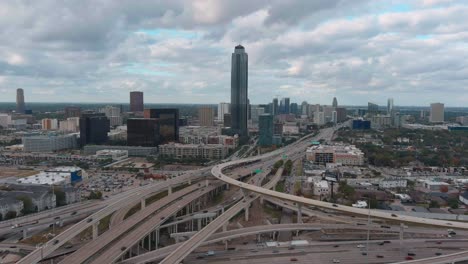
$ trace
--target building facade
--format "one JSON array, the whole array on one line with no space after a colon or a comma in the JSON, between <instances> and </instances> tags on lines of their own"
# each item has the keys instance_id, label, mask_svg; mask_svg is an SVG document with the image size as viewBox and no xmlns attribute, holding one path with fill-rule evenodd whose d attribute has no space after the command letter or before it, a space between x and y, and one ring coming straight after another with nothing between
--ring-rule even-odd
<instances>
[{"instance_id":1,"label":"building facade","mask_svg":"<svg viewBox=\"0 0 468 264\"><path fill-rule=\"evenodd\" d=\"M143 112L144 110L144 96L143 92L139 91L134 91L130 92L130 112Z\"/></svg>"},{"instance_id":2,"label":"building facade","mask_svg":"<svg viewBox=\"0 0 468 264\"><path fill-rule=\"evenodd\" d=\"M80 125L79 123L80 131L80 142L82 146L89 144L103 144L107 142L108 136L108 132L110 132L110 122L108 118L102 113L83 113L80 118Z\"/></svg>"},{"instance_id":3,"label":"building facade","mask_svg":"<svg viewBox=\"0 0 468 264\"><path fill-rule=\"evenodd\" d=\"M222 159L226 157L229 153L228 148L222 145L214 145L192 144L168 143L170 144L159 145L159 152L163 157L182 158L190 158L213 159Z\"/></svg>"},{"instance_id":4,"label":"building facade","mask_svg":"<svg viewBox=\"0 0 468 264\"><path fill-rule=\"evenodd\" d=\"M269 114L263 114L259 116L259 135L258 144L261 146L271 146L273 143L274 126L273 123L273 115Z\"/></svg>"},{"instance_id":5,"label":"building facade","mask_svg":"<svg viewBox=\"0 0 468 264\"><path fill-rule=\"evenodd\" d=\"M158 127L159 140L159 144L165 144L171 142L179 142L179 110L174 108L170 108L166 109L144 109L144 118L153 118L157 119Z\"/></svg>"},{"instance_id":6,"label":"building facade","mask_svg":"<svg viewBox=\"0 0 468 264\"><path fill-rule=\"evenodd\" d=\"M23 137L22 140L23 148L25 152L52 152L60 150L71 149L77 148L77 136L73 134L69 135L61 135L39 136Z\"/></svg>"},{"instance_id":7,"label":"building facade","mask_svg":"<svg viewBox=\"0 0 468 264\"><path fill-rule=\"evenodd\" d=\"M235 48L234 54L232 52L231 77L231 129L242 137L248 136L247 124L248 116L248 55L245 51L244 47L238 44Z\"/></svg>"},{"instance_id":8,"label":"building facade","mask_svg":"<svg viewBox=\"0 0 468 264\"><path fill-rule=\"evenodd\" d=\"M444 104L442 103L432 103L430 106L430 114L429 121L434 123L443 122L444 122Z\"/></svg>"},{"instance_id":9,"label":"building facade","mask_svg":"<svg viewBox=\"0 0 468 264\"><path fill-rule=\"evenodd\" d=\"M214 110L212 107L208 106L203 106L198 109L198 114L200 126L213 126L214 124Z\"/></svg>"},{"instance_id":10,"label":"building facade","mask_svg":"<svg viewBox=\"0 0 468 264\"><path fill-rule=\"evenodd\" d=\"M25 113L25 104L24 95L24 91L22 88L18 88L17 90L16 99L16 113L23 114Z\"/></svg>"},{"instance_id":11,"label":"building facade","mask_svg":"<svg viewBox=\"0 0 468 264\"><path fill-rule=\"evenodd\" d=\"M222 102L220 103L219 103L217 111L217 119L222 122L223 120L224 122L224 115L230 113L230 103Z\"/></svg>"},{"instance_id":12,"label":"building facade","mask_svg":"<svg viewBox=\"0 0 468 264\"><path fill-rule=\"evenodd\" d=\"M154 147L158 145L160 141L159 134L159 129L158 120L154 118L133 118L127 120L127 145L131 146Z\"/></svg>"}]
</instances>

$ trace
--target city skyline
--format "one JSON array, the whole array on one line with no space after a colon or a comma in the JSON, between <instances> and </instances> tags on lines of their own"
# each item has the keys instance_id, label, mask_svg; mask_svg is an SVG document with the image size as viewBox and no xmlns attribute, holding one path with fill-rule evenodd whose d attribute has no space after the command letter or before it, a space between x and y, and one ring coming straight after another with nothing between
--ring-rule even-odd
<instances>
[{"instance_id":1,"label":"city skyline","mask_svg":"<svg viewBox=\"0 0 468 264\"><path fill-rule=\"evenodd\" d=\"M72 3L41 3L39 7L9 2L0 4L3 10L9 10L0 29L4 45L0 50L0 89L2 102L11 102L17 87L23 88L28 102L126 102L129 91L137 90L145 93L145 101L149 103L218 103L229 99L229 55L232 47L240 43L249 50L250 86L249 97L252 104L264 103L263 98L288 97L299 103L303 100L327 105L336 95L342 105L364 105L371 100L383 105L390 96L401 105L427 105L435 101L443 101L448 106L464 106L468 103L466 74L468 67L464 59L467 22L461 19L468 9L466 3L451 1L419 0L410 2L400 0L389 3L368 1L335 1L246 2L230 3L194 1L168 2L157 5L145 1L138 6L130 6L126 3L102 2L95 8L109 13L90 12ZM50 10L53 5L58 11L55 17L42 16L40 10ZM23 27L19 22L27 19L38 22L31 28ZM76 20L82 17L85 25L78 30L73 30ZM206 10L207 16L199 16L198 10ZM68 10L74 10L69 17L63 14ZM17 38L8 31L22 36ZM451 96L456 93L462 96Z\"/></svg>"}]
</instances>

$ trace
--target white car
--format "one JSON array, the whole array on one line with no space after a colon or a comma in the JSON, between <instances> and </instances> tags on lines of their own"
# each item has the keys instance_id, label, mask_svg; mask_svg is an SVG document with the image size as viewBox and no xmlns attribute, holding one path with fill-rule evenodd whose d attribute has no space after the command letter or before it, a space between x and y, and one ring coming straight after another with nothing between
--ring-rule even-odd
<instances>
[{"instance_id":1,"label":"white car","mask_svg":"<svg viewBox=\"0 0 468 264\"><path fill-rule=\"evenodd\" d=\"M357 245L357 248L365 248L365 246L361 244Z\"/></svg>"},{"instance_id":2,"label":"white car","mask_svg":"<svg viewBox=\"0 0 468 264\"><path fill-rule=\"evenodd\" d=\"M333 263L340 263L340 260L338 259L333 259L333 261L332 259Z\"/></svg>"}]
</instances>

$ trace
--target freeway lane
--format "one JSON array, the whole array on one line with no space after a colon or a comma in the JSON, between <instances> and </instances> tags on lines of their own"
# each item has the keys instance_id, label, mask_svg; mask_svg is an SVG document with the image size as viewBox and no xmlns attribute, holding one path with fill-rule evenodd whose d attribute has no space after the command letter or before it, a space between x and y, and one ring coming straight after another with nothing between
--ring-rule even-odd
<instances>
[{"instance_id":1,"label":"freeway lane","mask_svg":"<svg viewBox=\"0 0 468 264\"><path fill-rule=\"evenodd\" d=\"M90 216L79 222L70 228L58 235L52 240L47 242L40 248L38 248L23 258L17 263L24 264L38 263L43 257L47 256L71 239L86 229L99 221L99 220L121 208L137 202L143 198L167 188L199 177L206 168L191 172L169 180L139 187L125 192L126 195L121 197L109 204L104 208Z\"/></svg>"},{"instance_id":2,"label":"freeway lane","mask_svg":"<svg viewBox=\"0 0 468 264\"><path fill-rule=\"evenodd\" d=\"M196 184L190 186L165 197L149 205L145 208L139 211L118 225L112 227L101 235L96 239L90 241L78 250L61 261L60 263L65 263L69 264L78 263L82 263L103 248L122 235L148 217L157 210L184 196L198 189L200 186Z\"/></svg>"}]
</instances>

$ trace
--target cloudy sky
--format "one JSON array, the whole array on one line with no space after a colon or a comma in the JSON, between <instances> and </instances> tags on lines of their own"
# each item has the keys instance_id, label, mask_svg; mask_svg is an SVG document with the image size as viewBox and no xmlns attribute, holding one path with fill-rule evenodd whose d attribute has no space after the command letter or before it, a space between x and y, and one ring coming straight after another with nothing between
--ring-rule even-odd
<instances>
[{"instance_id":1,"label":"cloudy sky","mask_svg":"<svg viewBox=\"0 0 468 264\"><path fill-rule=\"evenodd\" d=\"M440 100L450 106L468 106L468 0L236 0L118 0L10 0L0 2L0 102L14 101L16 87L24 88L27 102L128 102L128 92L134 90L145 91L145 102L158 103L214 103L230 100L230 60L235 44L242 43L249 55L249 96L252 103L264 103L276 96L291 97L291 101L330 104L334 95L340 103L348 105L366 104L369 100L383 105L388 97L394 97L396 105L427 105Z\"/></svg>"}]
</instances>

